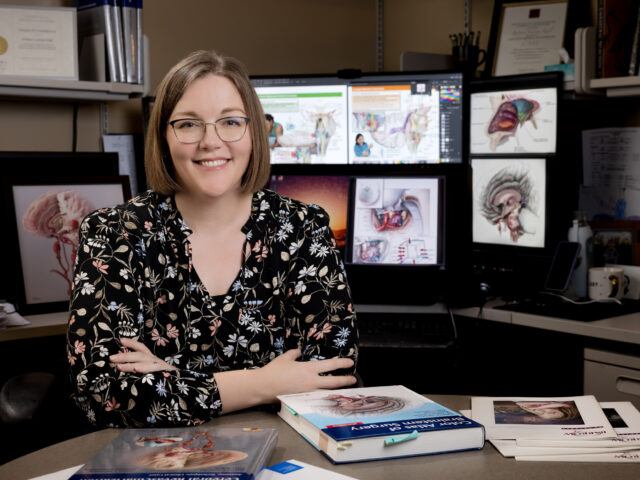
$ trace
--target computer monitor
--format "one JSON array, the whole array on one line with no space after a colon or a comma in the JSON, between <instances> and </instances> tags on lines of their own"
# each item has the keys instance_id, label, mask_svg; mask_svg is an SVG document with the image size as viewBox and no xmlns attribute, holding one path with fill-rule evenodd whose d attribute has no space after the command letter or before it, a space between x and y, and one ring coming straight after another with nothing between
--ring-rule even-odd
<instances>
[{"instance_id":1,"label":"computer monitor","mask_svg":"<svg viewBox=\"0 0 640 480\"><path fill-rule=\"evenodd\" d=\"M466 154L463 121L463 75L459 72L401 72L380 74L356 74L347 78L325 75L303 76L254 76L252 82L267 116L272 164L386 164L463 163Z\"/></svg>"},{"instance_id":2,"label":"computer monitor","mask_svg":"<svg viewBox=\"0 0 640 480\"><path fill-rule=\"evenodd\" d=\"M339 175L323 174L313 175L297 173L275 173L270 176L269 188L280 194L303 202L316 204L322 207L330 217L330 227L336 240L337 247L343 254L346 242L347 222L350 180L349 175Z\"/></svg>"},{"instance_id":3,"label":"computer monitor","mask_svg":"<svg viewBox=\"0 0 640 480\"><path fill-rule=\"evenodd\" d=\"M394 168L372 168L367 172L360 172L352 177L345 263L355 303L425 305L440 301L454 301L460 296L470 269L470 251L469 166L465 164L450 165L422 165L410 174Z\"/></svg>"},{"instance_id":4,"label":"computer monitor","mask_svg":"<svg viewBox=\"0 0 640 480\"><path fill-rule=\"evenodd\" d=\"M315 164L346 164L348 160L347 151L347 120L347 82L334 76L291 76L289 77L253 77L252 82L265 113L272 122L268 132L272 164L288 163Z\"/></svg>"},{"instance_id":5,"label":"computer monitor","mask_svg":"<svg viewBox=\"0 0 640 480\"><path fill-rule=\"evenodd\" d=\"M503 77L472 82L470 88L470 155L552 155L556 153L557 144L559 92L562 86L561 79L557 72Z\"/></svg>"}]
</instances>

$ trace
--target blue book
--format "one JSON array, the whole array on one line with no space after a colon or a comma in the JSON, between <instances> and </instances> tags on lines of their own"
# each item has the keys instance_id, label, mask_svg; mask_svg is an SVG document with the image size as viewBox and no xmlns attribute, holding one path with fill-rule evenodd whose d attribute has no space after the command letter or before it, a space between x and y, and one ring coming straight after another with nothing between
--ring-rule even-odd
<instances>
[{"instance_id":1,"label":"blue book","mask_svg":"<svg viewBox=\"0 0 640 480\"><path fill-rule=\"evenodd\" d=\"M277 442L277 430L267 428L228 428L203 425L196 427L148 429L129 429L125 430L76 473L69 480L123 480L127 479L218 480L227 479L254 480L259 472L268 462Z\"/></svg>"},{"instance_id":2,"label":"blue book","mask_svg":"<svg viewBox=\"0 0 640 480\"><path fill-rule=\"evenodd\" d=\"M403 386L388 386L315 391L306 393L278 396L281 402L280 417L334 463L344 463L477 449L483 448L485 439L484 426Z\"/></svg>"}]
</instances>

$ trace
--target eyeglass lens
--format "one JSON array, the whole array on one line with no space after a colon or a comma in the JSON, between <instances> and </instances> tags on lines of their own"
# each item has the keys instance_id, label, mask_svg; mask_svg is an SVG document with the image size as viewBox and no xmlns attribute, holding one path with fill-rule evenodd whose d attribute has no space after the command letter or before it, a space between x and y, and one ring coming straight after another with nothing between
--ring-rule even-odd
<instances>
[{"instance_id":1,"label":"eyeglass lens","mask_svg":"<svg viewBox=\"0 0 640 480\"><path fill-rule=\"evenodd\" d=\"M206 122L196 119L181 119L170 122L173 129L178 140L183 143L196 143L201 141L205 135L207 125L213 125L220 139L227 142L232 142L239 141L245 134L248 123L248 118L244 117L226 117L218 119L216 122Z\"/></svg>"}]
</instances>

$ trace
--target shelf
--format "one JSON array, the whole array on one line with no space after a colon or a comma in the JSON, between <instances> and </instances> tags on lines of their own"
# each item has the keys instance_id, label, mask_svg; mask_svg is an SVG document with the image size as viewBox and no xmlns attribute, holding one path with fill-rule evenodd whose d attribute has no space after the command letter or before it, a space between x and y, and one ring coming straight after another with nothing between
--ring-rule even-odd
<instances>
[{"instance_id":1,"label":"shelf","mask_svg":"<svg viewBox=\"0 0 640 480\"><path fill-rule=\"evenodd\" d=\"M51 99L85 101L120 101L142 96L144 91L144 85L120 83L61 80L42 79L29 77L0 76L0 98L23 98L27 97L43 99Z\"/></svg>"},{"instance_id":2,"label":"shelf","mask_svg":"<svg viewBox=\"0 0 640 480\"><path fill-rule=\"evenodd\" d=\"M596 89L605 89L607 97L629 96L640 95L640 76L626 76L624 77L600 78L591 80L590 83L591 88Z\"/></svg>"}]
</instances>

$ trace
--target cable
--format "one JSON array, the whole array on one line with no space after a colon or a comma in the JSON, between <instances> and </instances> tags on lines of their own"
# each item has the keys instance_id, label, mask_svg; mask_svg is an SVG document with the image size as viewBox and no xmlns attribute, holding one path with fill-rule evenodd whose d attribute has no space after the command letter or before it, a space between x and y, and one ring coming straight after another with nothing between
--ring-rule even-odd
<instances>
[{"instance_id":1,"label":"cable","mask_svg":"<svg viewBox=\"0 0 640 480\"><path fill-rule=\"evenodd\" d=\"M77 152L78 132L78 112L79 106L78 102L73 104L72 123L72 152Z\"/></svg>"},{"instance_id":2,"label":"cable","mask_svg":"<svg viewBox=\"0 0 640 480\"><path fill-rule=\"evenodd\" d=\"M451 309L447 303L445 306L449 315L451 323L453 335L453 343L457 342L458 338L458 333L454 315L452 310Z\"/></svg>"},{"instance_id":3,"label":"cable","mask_svg":"<svg viewBox=\"0 0 640 480\"><path fill-rule=\"evenodd\" d=\"M550 292L546 292L544 291L539 293L542 294L558 297L567 302L578 305L584 305L594 303L615 303L619 305L623 305L621 301L615 298L607 298L599 300L594 300L582 301L582 302L571 299L563 295Z\"/></svg>"}]
</instances>

